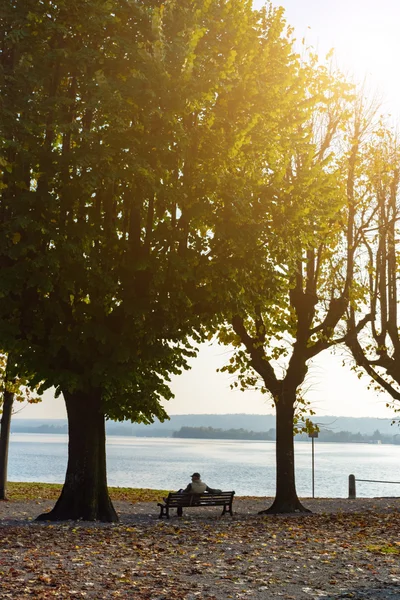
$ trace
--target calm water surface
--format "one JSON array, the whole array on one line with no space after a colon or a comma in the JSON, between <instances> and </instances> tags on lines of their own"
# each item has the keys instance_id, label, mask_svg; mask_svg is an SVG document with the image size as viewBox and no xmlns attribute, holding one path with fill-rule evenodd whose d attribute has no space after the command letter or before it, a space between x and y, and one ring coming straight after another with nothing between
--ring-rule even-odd
<instances>
[{"instance_id":1,"label":"calm water surface","mask_svg":"<svg viewBox=\"0 0 400 600\"><path fill-rule=\"evenodd\" d=\"M158 489L177 489L187 484L193 471L199 471L208 485L224 489L235 489L237 495L272 496L275 490L275 443L266 441L212 440L189 440L169 438L144 438L109 436L107 442L108 482L110 486L129 487L144 487ZM315 441L315 497L348 497L348 475L352 473L359 479L385 480L393 482L400 481L400 446L386 445L326 443ZM44 434L11 434L8 475L10 481L31 481L63 483L67 461L67 436ZM295 442L297 491L304 498L312 495L311 442ZM400 485L357 482L357 497L400 496Z\"/></svg>"}]
</instances>

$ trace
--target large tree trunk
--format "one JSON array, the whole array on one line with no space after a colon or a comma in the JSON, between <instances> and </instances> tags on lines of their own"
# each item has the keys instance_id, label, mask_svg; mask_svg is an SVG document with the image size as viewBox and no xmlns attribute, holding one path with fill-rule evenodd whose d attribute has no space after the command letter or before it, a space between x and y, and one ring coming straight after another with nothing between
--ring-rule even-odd
<instances>
[{"instance_id":1,"label":"large tree trunk","mask_svg":"<svg viewBox=\"0 0 400 600\"><path fill-rule=\"evenodd\" d=\"M65 482L60 497L52 510L48 513L41 514L37 519L56 521L81 519L91 521L98 520L106 522L118 522L118 517L108 494L106 470L106 454L105 419L101 407L100 397L98 393L64 392L68 418L69 431L68 464Z\"/></svg>"},{"instance_id":2,"label":"large tree trunk","mask_svg":"<svg viewBox=\"0 0 400 600\"><path fill-rule=\"evenodd\" d=\"M12 410L14 399L14 395L12 392L4 391L3 404L0 431L0 500L7 500L6 494L7 480L8 457L9 445L10 430Z\"/></svg>"},{"instance_id":3,"label":"large tree trunk","mask_svg":"<svg viewBox=\"0 0 400 600\"><path fill-rule=\"evenodd\" d=\"M297 495L295 483L294 436L293 438L294 416L294 407L296 399L296 390L291 392L287 390L282 392L276 400L276 494L274 502L268 509L262 511L258 514L271 514L301 512L311 512L301 504Z\"/></svg>"}]
</instances>

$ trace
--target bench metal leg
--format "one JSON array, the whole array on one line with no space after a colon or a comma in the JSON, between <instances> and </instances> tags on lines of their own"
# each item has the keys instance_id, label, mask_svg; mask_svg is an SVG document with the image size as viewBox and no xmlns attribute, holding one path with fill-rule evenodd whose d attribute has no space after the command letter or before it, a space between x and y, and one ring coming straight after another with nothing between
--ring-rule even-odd
<instances>
[{"instance_id":1,"label":"bench metal leg","mask_svg":"<svg viewBox=\"0 0 400 600\"><path fill-rule=\"evenodd\" d=\"M223 510L221 514L222 517L226 512L228 512L230 513L231 517L233 517L232 505L230 504L228 505L224 505Z\"/></svg>"},{"instance_id":2,"label":"bench metal leg","mask_svg":"<svg viewBox=\"0 0 400 600\"><path fill-rule=\"evenodd\" d=\"M169 508L168 506L159 504L160 506L160 510L159 519L163 518L164 514L169 520Z\"/></svg>"}]
</instances>

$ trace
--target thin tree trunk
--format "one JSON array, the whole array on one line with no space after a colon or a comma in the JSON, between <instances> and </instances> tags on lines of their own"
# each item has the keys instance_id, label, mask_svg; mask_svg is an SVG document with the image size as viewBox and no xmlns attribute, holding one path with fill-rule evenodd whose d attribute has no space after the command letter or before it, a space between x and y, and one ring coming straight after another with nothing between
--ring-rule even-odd
<instances>
[{"instance_id":1,"label":"thin tree trunk","mask_svg":"<svg viewBox=\"0 0 400 600\"><path fill-rule=\"evenodd\" d=\"M80 520L111 522L117 522L118 518L109 496L107 488L105 434L105 419L100 407L100 396L97 392L87 393L77 391L73 393L64 392L68 418L69 434L68 457L68 464L65 482L60 497L52 510L48 513L41 514L36 520L62 521L67 520Z\"/></svg>"},{"instance_id":2,"label":"thin tree trunk","mask_svg":"<svg viewBox=\"0 0 400 600\"><path fill-rule=\"evenodd\" d=\"M301 504L297 495L295 483L294 437L293 438L294 415L294 407L296 399L296 391L291 392L285 391L281 393L276 401L276 494L274 502L268 509L262 511L258 514L271 514L301 512L311 512Z\"/></svg>"},{"instance_id":3,"label":"thin tree trunk","mask_svg":"<svg viewBox=\"0 0 400 600\"><path fill-rule=\"evenodd\" d=\"M6 494L7 482L8 456L10 431L12 410L14 399L14 395L12 392L4 391L3 406L3 410L1 419L0 434L0 500L7 500Z\"/></svg>"}]
</instances>

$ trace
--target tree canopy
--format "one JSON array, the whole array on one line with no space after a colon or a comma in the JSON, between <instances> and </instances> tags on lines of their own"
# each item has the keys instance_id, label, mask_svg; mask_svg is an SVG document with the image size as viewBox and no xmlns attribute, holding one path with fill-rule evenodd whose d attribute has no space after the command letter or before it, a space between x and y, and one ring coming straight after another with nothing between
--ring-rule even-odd
<instances>
[{"instance_id":1,"label":"tree canopy","mask_svg":"<svg viewBox=\"0 0 400 600\"><path fill-rule=\"evenodd\" d=\"M194 352L192 343L215 327L223 312L248 300L243 293L245 266L264 254L258 237L262 173L280 161L281 128L290 115L288 106L301 87L297 58L287 37L281 10L254 11L249 0L234 2L185 0L178 2L62 1L7 1L1 14L0 89L0 165L2 169L0 217L0 341L5 350L12 351L19 369L43 390L53 384L66 400L70 438L67 476L60 502L48 518L115 518L105 490L104 416L146 422L167 416L159 400L172 396L167 383L171 373L179 373Z\"/></svg>"},{"instance_id":2,"label":"tree canopy","mask_svg":"<svg viewBox=\"0 0 400 600\"><path fill-rule=\"evenodd\" d=\"M368 203L360 208L364 215L364 226L361 232L362 245L364 252L363 268L357 273L358 294L352 303L347 324L347 345L351 351L361 377L363 371L369 375L372 387L376 390L387 392L392 398L386 403L393 406L397 411L400 397L400 349L398 299L398 280L399 246L398 232L399 210L398 200L400 155L397 135L385 119L381 118L371 133L365 159L366 186L368 191Z\"/></svg>"},{"instance_id":3,"label":"tree canopy","mask_svg":"<svg viewBox=\"0 0 400 600\"><path fill-rule=\"evenodd\" d=\"M47 518L117 519L106 489L104 417L146 422L167 417L162 401L171 397L169 378L187 368L187 358L196 355L196 344L219 328L221 342L235 344L235 353L225 370L239 375L237 386L256 385L261 376L262 390L270 394L277 409L277 494L274 511L304 510L296 495L294 476L293 426L310 360L325 348L346 341L367 366L357 337L368 319L361 313L370 297L371 335L377 345L367 367L376 364L390 372L385 339L397 348L395 273L398 258L394 249L398 172L396 159L387 164L387 155L397 154L378 130L371 144L366 143L372 120L347 83L311 56L305 60L296 55L281 9L253 10L251 0L170 0L166 1L68 0L8 0L0 16L0 347L13 356L10 377L20 376L41 391L53 385L65 398L69 423L69 455L66 481L59 502ZM367 248L369 274L378 274L369 297L361 275L366 263L361 248ZM376 222L379 234L366 233ZM374 326L379 310L381 325ZM376 139L381 150L373 152Z\"/></svg>"},{"instance_id":4,"label":"tree canopy","mask_svg":"<svg viewBox=\"0 0 400 600\"><path fill-rule=\"evenodd\" d=\"M210 257L221 265L229 252L229 238L241 236L242 243L255 217L242 188L250 187L258 171L248 169L255 156L254 131L273 134L280 120L273 114L264 119L268 103L275 103L289 73L290 45L281 35L283 27L280 12L255 13L249 2L223 3L170 2L165 5L95 1L83 3L10 3L3 19L2 84L2 202L1 337L20 351L25 366L38 375L34 381L61 389L100 388L108 415L114 418L165 416L157 401L170 395L165 384L169 372L177 372L185 365L186 336L214 319L216 305L209 302ZM227 267L225 275L235 293L235 281ZM219 286L223 269L219 266Z\"/></svg>"},{"instance_id":5,"label":"tree canopy","mask_svg":"<svg viewBox=\"0 0 400 600\"><path fill-rule=\"evenodd\" d=\"M277 184L272 180L275 201L268 207L266 233L267 239L265 261L272 265L276 283L274 294L263 282L263 266L253 272L253 308L236 314L220 332L220 341L234 345L234 354L223 370L238 376L234 386L241 388L259 386L262 392L269 394L276 408L277 420L277 496L269 510L275 512L291 512L304 509L297 497L295 488L293 430L310 407L304 399L302 388L312 359L321 352L345 341L344 322L356 293L355 275L360 266L361 231L365 223L365 215L359 208L366 205L366 190L364 162L370 119L346 82L311 62L308 83L303 92L302 119L297 122L297 136L289 146L284 174ZM312 427L312 423L306 418L306 426Z\"/></svg>"}]
</instances>

